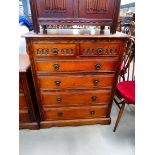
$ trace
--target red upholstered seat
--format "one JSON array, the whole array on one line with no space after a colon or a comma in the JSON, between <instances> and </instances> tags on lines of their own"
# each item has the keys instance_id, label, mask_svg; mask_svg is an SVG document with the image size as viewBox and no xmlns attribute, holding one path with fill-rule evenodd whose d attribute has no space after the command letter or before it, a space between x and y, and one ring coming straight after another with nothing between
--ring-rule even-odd
<instances>
[{"instance_id":1,"label":"red upholstered seat","mask_svg":"<svg viewBox=\"0 0 155 155\"><path fill-rule=\"evenodd\" d=\"M122 82L121 82L117 84L117 88L122 97L123 97L126 101L127 102L130 104L135 104L135 81L124 81Z\"/></svg>"}]
</instances>

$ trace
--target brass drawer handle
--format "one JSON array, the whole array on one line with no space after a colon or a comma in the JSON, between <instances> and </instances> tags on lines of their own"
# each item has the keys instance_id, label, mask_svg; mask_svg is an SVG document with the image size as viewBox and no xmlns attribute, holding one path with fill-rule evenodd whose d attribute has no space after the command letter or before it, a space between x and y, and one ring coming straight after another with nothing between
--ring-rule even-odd
<instances>
[{"instance_id":1,"label":"brass drawer handle","mask_svg":"<svg viewBox=\"0 0 155 155\"><path fill-rule=\"evenodd\" d=\"M58 55L58 49L57 48L53 48L52 50L54 55Z\"/></svg>"},{"instance_id":2,"label":"brass drawer handle","mask_svg":"<svg viewBox=\"0 0 155 155\"><path fill-rule=\"evenodd\" d=\"M56 80L55 83L56 86L60 86L61 82L60 80Z\"/></svg>"},{"instance_id":3,"label":"brass drawer handle","mask_svg":"<svg viewBox=\"0 0 155 155\"><path fill-rule=\"evenodd\" d=\"M110 48L110 54L114 53L113 52L112 48L111 50Z\"/></svg>"},{"instance_id":4,"label":"brass drawer handle","mask_svg":"<svg viewBox=\"0 0 155 155\"><path fill-rule=\"evenodd\" d=\"M93 115L95 114L95 111L90 111L90 114Z\"/></svg>"},{"instance_id":5,"label":"brass drawer handle","mask_svg":"<svg viewBox=\"0 0 155 155\"><path fill-rule=\"evenodd\" d=\"M54 64L53 66L56 71L58 71L60 66L59 64Z\"/></svg>"},{"instance_id":6,"label":"brass drawer handle","mask_svg":"<svg viewBox=\"0 0 155 155\"><path fill-rule=\"evenodd\" d=\"M108 54L108 50L107 48L105 54L107 55Z\"/></svg>"},{"instance_id":7,"label":"brass drawer handle","mask_svg":"<svg viewBox=\"0 0 155 155\"><path fill-rule=\"evenodd\" d=\"M59 104L62 100L62 98L61 97L57 97L56 100Z\"/></svg>"},{"instance_id":8,"label":"brass drawer handle","mask_svg":"<svg viewBox=\"0 0 155 155\"><path fill-rule=\"evenodd\" d=\"M97 70L101 69L101 64L97 64L95 65L96 69Z\"/></svg>"},{"instance_id":9,"label":"brass drawer handle","mask_svg":"<svg viewBox=\"0 0 155 155\"><path fill-rule=\"evenodd\" d=\"M94 80L93 82L95 87L96 86L97 86L100 81L99 80Z\"/></svg>"},{"instance_id":10,"label":"brass drawer handle","mask_svg":"<svg viewBox=\"0 0 155 155\"><path fill-rule=\"evenodd\" d=\"M62 112L58 112L57 115L57 116L62 117L63 115L63 113Z\"/></svg>"},{"instance_id":11,"label":"brass drawer handle","mask_svg":"<svg viewBox=\"0 0 155 155\"><path fill-rule=\"evenodd\" d=\"M96 101L97 97L96 96L92 96L92 101Z\"/></svg>"},{"instance_id":12,"label":"brass drawer handle","mask_svg":"<svg viewBox=\"0 0 155 155\"><path fill-rule=\"evenodd\" d=\"M103 49L102 48L98 48L97 51L98 51L98 55L101 55L103 53Z\"/></svg>"}]
</instances>

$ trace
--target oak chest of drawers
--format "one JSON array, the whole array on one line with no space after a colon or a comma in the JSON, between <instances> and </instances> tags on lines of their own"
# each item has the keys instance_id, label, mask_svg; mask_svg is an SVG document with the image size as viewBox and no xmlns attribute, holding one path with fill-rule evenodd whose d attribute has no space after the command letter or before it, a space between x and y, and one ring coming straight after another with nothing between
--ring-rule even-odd
<instances>
[{"instance_id":1,"label":"oak chest of drawers","mask_svg":"<svg viewBox=\"0 0 155 155\"><path fill-rule=\"evenodd\" d=\"M119 34L112 35L108 32L103 35L99 35L99 30L92 35L90 31L78 30L48 30L47 34L36 34L32 32L25 35L27 46L27 51L30 57L32 71L37 97L41 120L40 123L41 128L44 128L52 126L79 125L90 124L110 124L111 120L110 115L114 91L120 65L123 53L125 51L125 47L128 36L119 33Z\"/></svg>"},{"instance_id":2,"label":"oak chest of drawers","mask_svg":"<svg viewBox=\"0 0 155 155\"><path fill-rule=\"evenodd\" d=\"M19 128L22 129L37 129L39 128L38 117L37 103L35 95L33 83L31 71L30 64L30 62L27 54L19 54Z\"/></svg>"}]
</instances>

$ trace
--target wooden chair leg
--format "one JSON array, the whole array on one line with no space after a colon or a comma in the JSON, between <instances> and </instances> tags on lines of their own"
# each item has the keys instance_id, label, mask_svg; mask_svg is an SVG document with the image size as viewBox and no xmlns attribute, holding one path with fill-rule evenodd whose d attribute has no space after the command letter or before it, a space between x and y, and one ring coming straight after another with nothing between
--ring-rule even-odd
<instances>
[{"instance_id":1,"label":"wooden chair leg","mask_svg":"<svg viewBox=\"0 0 155 155\"><path fill-rule=\"evenodd\" d=\"M118 115L115 125L113 132L115 132L119 122L123 113L125 105L125 102L123 102Z\"/></svg>"}]
</instances>

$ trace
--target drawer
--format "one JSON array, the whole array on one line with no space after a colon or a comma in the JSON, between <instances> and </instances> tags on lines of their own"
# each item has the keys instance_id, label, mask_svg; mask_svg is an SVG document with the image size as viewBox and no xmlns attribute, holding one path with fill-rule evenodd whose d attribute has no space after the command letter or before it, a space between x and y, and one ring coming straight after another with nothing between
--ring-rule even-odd
<instances>
[{"instance_id":1,"label":"drawer","mask_svg":"<svg viewBox=\"0 0 155 155\"><path fill-rule=\"evenodd\" d=\"M47 61L37 61L36 64L36 70L41 73L52 72L62 72L79 71L111 71L115 71L117 66L118 58L103 58L105 59L100 59L92 60L94 59L81 60L81 59L79 60L75 59L77 60L71 59L73 60L67 60Z\"/></svg>"},{"instance_id":2,"label":"drawer","mask_svg":"<svg viewBox=\"0 0 155 155\"><path fill-rule=\"evenodd\" d=\"M70 56L76 56L76 48L77 50L76 44L56 44L58 43L51 44L53 43L49 44L48 43L44 44L37 44L33 45L34 56L35 55L37 57L42 57L57 56L61 56L59 57L64 56L62 57L67 56L65 57Z\"/></svg>"},{"instance_id":3,"label":"drawer","mask_svg":"<svg viewBox=\"0 0 155 155\"><path fill-rule=\"evenodd\" d=\"M25 97L23 93L20 93L19 96L19 107L22 108L27 108L27 105Z\"/></svg>"},{"instance_id":4,"label":"drawer","mask_svg":"<svg viewBox=\"0 0 155 155\"><path fill-rule=\"evenodd\" d=\"M55 89L65 89L63 88L70 89L78 89L95 88L111 88L113 84L114 78L114 74L95 75L90 75L91 74L87 75L72 75L51 76L39 76L38 78L38 82L41 89L41 90L48 89L46 90Z\"/></svg>"},{"instance_id":5,"label":"drawer","mask_svg":"<svg viewBox=\"0 0 155 155\"><path fill-rule=\"evenodd\" d=\"M99 90L93 91L93 90L91 91L78 91L60 92L43 92L41 93L42 103L44 107L53 106L58 106L75 105L85 105L94 104L109 103L111 98L111 90Z\"/></svg>"},{"instance_id":6,"label":"drawer","mask_svg":"<svg viewBox=\"0 0 155 155\"><path fill-rule=\"evenodd\" d=\"M24 109L20 109L19 112L19 121L22 122L29 122L30 121L29 116L28 110Z\"/></svg>"},{"instance_id":7,"label":"drawer","mask_svg":"<svg viewBox=\"0 0 155 155\"><path fill-rule=\"evenodd\" d=\"M119 54L120 48L120 44L116 43L96 43L92 44L88 43L86 44L80 44L80 55L83 56L115 56Z\"/></svg>"},{"instance_id":8,"label":"drawer","mask_svg":"<svg viewBox=\"0 0 155 155\"><path fill-rule=\"evenodd\" d=\"M109 113L108 105L103 105L105 106L97 106L81 107L74 107L58 108L43 108L44 110L44 119L47 120L56 120L71 119L88 118L92 118L103 117L107 117Z\"/></svg>"}]
</instances>

